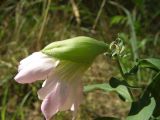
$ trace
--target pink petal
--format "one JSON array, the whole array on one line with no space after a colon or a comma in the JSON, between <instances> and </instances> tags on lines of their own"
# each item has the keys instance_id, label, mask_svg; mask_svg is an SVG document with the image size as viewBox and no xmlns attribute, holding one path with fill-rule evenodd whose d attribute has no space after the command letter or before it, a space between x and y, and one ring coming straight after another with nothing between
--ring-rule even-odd
<instances>
[{"instance_id":1,"label":"pink petal","mask_svg":"<svg viewBox=\"0 0 160 120\"><path fill-rule=\"evenodd\" d=\"M61 84L61 92L60 90L61 96L61 102L60 111L62 111L69 110L71 106L73 103L73 99L74 95L73 97L74 93L73 95L74 91L72 84L68 83L67 83L63 81Z\"/></svg>"},{"instance_id":2,"label":"pink petal","mask_svg":"<svg viewBox=\"0 0 160 120\"><path fill-rule=\"evenodd\" d=\"M35 52L33 53L29 56L20 61L20 64L18 68L18 71L22 70L24 68L31 63L35 62L33 63L35 63L39 60L46 58L47 58L47 56L41 52Z\"/></svg>"},{"instance_id":3,"label":"pink petal","mask_svg":"<svg viewBox=\"0 0 160 120\"><path fill-rule=\"evenodd\" d=\"M53 59L52 59L46 55L40 52L36 52L34 53L33 53L29 56L20 61L20 66L19 64L18 71L19 71L25 68L29 65L31 64L36 65L39 63L45 62L43 63L47 62L45 63L51 63L56 61ZM57 65L56 63L55 66Z\"/></svg>"},{"instance_id":4,"label":"pink petal","mask_svg":"<svg viewBox=\"0 0 160 120\"><path fill-rule=\"evenodd\" d=\"M56 85L56 84L58 80L58 78L53 74L55 73L51 74L45 82L45 86L44 84L40 90L39 89L37 93L40 100L41 98L41 100L45 99L46 96L51 92L52 92L52 91Z\"/></svg>"},{"instance_id":5,"label":"pink petal","mask_svg":"<svg viewBox=\"0 0 160 120\"><path fill-rule=\"evenodd\" d=\"M27 66L25 67L27 68L25 68L20 71L19 72L15 77L15 80L20 83L31 83L37 80L41 80L46 78L49 73L51 72L54 67L52 66L55 64L51 63L49 63L39 62L35 64L31 64Z\"/></svg>"},{"instance_id":6,"label":"pink petal","mask_svg":"<svg viewBox=\"0 0 160 120\"><path fill-rule=\"evenodd\" d=\"M43 53L36 52L38 53L35 53L21 61L21 64L19 66L19 73L15 76L15 80L20 83L31 83L37 81L35 80L40 80L45 79L50 72L57 66L57 62L54 61L54 59L50 58L45 55L41 54ZM40 56L41 55L43 56Z\"/></svg>"},{"instance_id":7,"label":"pink petal","mask_svg":"<svg viewBox=\"0 0 160 120\"><path fill-rule=\"evenodd\" d=\"M81 100L81 96L78 95L82 95L80 87L77 87L80 85L75 86L75 84L69 83L71 82L67 83L64 81L54 82L54 86L52 83L52 86L51 83L53 82L50 82L51 80L47 83L47 81L45 87L41 89L42 91L47 93L44 94L47 96L42 96L46 98L43 101L41 108L44 115L47 120L48 120L55 114L59 111L62 111L67 110L71 108L71 105L74 105L74 117L75 117L79 105ZM50 90L47 89L48 85L50 85L49 88ZM46 91L44 91L42 90L46 89ZM40 92L39 93L40 95Z\"/></svg>"},{"instance_id":8,"label":"pink petal","mask_svg":"<svg viewBox=\"0 0 160 120\"><path fill-rule=\"evenodd\" d=\"M74 95L72 107L71 105L71 111L73 111L73 119L71 120L74 120L77 114L78 108L82 100L83 96L83 89L82 82L80 81L76 83L77 85L76 84L77 87Z\"/></svg>"},{"instance_id":9,"label":"pink petal","mask_svg":"<svg viewBox=\"0 0 160 120\"><path fill-rule=\"evenodd\" d=\"M51 119L52 116L58 112L60 104L61 104L60 99L60 94L59 96L60 92L60 88L59 85L61 84L57 83L55 87L51 93L49 93L43 101L41 107L41 109L46 119L47 120Z\"/></svg>"},{"instance_id":10,"label":"pink petal","mask_svg":"<svg viewBox=\"0 0 160 120\"><path fill-rule=\"evenodd\" d=\"M31 61L43 58L47 57L49 57L41 52L35 52L33 53L29 56L20 61L20 64L23 64L31 62Z\"/></svg>"},{"instance_id":11,"label":"pink petal","mask_svg":"<svg viewBox=\"0 0 160 120\"><path fill-rule=\"evenodd\" d=\"M79 79L78 81L76 80L71 82L65 81L61 81L60 84L60 89L61 101L61 105L59 111L63 111L71 109L73 112L73 117L75 117L79 106L82 100L83 92L83 88L82 83Z\"/></svg>"},{"instance_id":12,"label":"pink petal","mask_svg":"<svg viewBox=\"0 0 160 120\"><path fill-rule=\"evenodd\" d=\"M45 86L41 88L38 92L38 95L40 99L43 99L43 102L41 108L44 115L47 120L48 120L55 114L59 111L62 111L71 109L73 112L73 119L75 118L78 108L82 99L82 84L80 80L76 81L76 80L71 82L67 81L59 80L57 78L53 73L46 81Z\"/></svg>"}]
</instances>

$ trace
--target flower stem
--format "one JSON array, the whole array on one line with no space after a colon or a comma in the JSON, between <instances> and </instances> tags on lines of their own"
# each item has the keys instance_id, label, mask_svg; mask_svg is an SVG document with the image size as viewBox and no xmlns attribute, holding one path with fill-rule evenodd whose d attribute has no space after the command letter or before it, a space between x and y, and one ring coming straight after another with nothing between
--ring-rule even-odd
<instances>
[{"instance_id":1,"label":"flower stem","mask_svg":"<svg viewBox=\"0 0 160 120\"><path fill-rule=\"evenodd\" d=\"M122 76L124 80L126 80L125 75L122 68L120 61L120 59L118 55L116 55L116 59L118 66L119 69Z\"/></svg>"}]
</instances>

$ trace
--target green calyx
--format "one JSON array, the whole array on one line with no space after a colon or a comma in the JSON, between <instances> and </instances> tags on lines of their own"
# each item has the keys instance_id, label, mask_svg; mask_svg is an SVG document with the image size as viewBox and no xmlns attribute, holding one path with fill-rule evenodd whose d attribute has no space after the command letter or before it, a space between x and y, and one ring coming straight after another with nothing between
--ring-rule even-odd
<instances>
[{"instance_id":1,"label":"green calyx","mask_svg":"<svg viewBox=\"0 0 160 120\"><path fill-rule=\"evenodd\" d=\"M43 53L55 58L62 60L69 60L75 62L85 63L89 63L93 61L94 58L98 55L107 51L108 49L108 45L103 42L95 40L95 39L88 37L81 36L77 37L61 41L57 41L50 44L45 47L42 51Z\"/></svg>"}]
</instances>

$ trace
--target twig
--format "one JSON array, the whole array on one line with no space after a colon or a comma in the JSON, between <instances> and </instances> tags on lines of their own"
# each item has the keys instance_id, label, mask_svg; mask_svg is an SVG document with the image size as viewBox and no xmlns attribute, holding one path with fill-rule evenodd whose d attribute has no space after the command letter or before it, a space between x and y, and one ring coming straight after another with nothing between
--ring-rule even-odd
<instances>
[{"instance_id":1,"label":"twig","mask_svg":"<svg viewBox=\"0 0 160 120\"><path fill-rule=\"evenodd\" d=\"M120 59L118 55L117 54L116 59L117 63L121 74L124 80L126 80L125 75L122 68L121 64L119 59Z\"/></svg>"},{"instance_id":2,"label":"twig","mask_svg":"<svg viewBox=\"0 0 160 120\"><path fill-rule=\"evenodd\" d=\"M96 27L101 14L106 2L106 0L103 0L102 2L99 10L97 16L93 25L92 30L94 31Z\"/></svg>"},{"instance_id":3,"label":"twig","mask_svg":"<svg viewBox=\"0 0 160 120\"><path fill-rule=\"evenodd\" d=\"M43 19L40 30L38 35L37 42L37 50L39 50L41 46L40 45L41 38L43 33L44 29L47 19L49 9L51 2L51 0L48 0L46 8L44 11L43 17L44 15Z\"/></svg>"},{"instance_id":4,"label":"twig","mask_svg":"<svg viewBox=\"0 0 160 120\"><path fill-rule=\"evenodd\" d=\"M80 13L77 5L75 1L74 0L70 0L72 7L74 15L76 19L77 24L80 25L81 21L80 17Z\"/></svg>"}]
</instances>

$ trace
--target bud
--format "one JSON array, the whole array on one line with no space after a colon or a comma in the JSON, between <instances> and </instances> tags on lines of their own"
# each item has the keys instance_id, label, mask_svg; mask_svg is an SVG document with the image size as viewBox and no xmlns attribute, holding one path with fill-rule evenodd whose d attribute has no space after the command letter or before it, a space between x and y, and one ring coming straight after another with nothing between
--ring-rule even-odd
<instances>
[{"instance_id":1,"label":"bud","mask_svg":"<svg viewBox=\"0 0 160 120\"><path fill-rule=\"evenodd\" d=\"M55 58L62 60L67 60L75 62L88 63L92 62L96 56L107 51L108 49L108 45L103 42L95 40L95 39L89 37L79 36L81 37L77 37L61 41L54 42L46 46L42 51L43 53Z\"/></svg>"}]
</instances>

